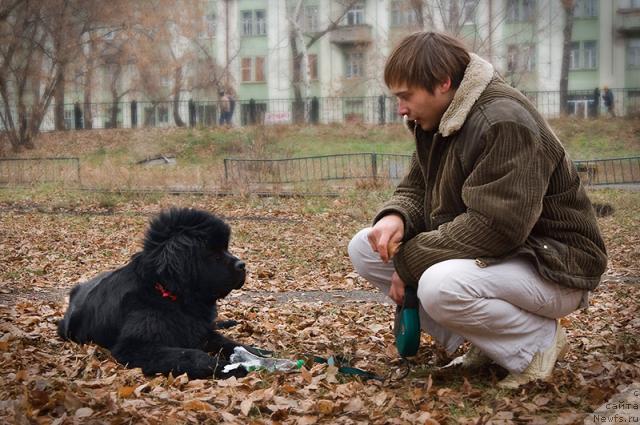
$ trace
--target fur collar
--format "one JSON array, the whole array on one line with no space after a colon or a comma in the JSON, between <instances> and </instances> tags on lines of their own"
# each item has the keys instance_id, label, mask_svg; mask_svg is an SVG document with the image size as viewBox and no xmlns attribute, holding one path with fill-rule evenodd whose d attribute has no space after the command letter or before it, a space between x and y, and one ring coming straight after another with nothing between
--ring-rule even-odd
<instances>
[{"instance_id":1,"label":"fur collar","mask_svg":"<svg viewBox=\"0 0 640 425\"><path fill-rule=\"evenodd\" d=\"M447 137L459 130L464 123L471 109L491 80L494 74L494 69L492 65L474 53L470 53L471 59L465 71L463 79L455 94L451 103L443 115L439 125L439 131L443 137Z\"/></svg>"}]
</instances>

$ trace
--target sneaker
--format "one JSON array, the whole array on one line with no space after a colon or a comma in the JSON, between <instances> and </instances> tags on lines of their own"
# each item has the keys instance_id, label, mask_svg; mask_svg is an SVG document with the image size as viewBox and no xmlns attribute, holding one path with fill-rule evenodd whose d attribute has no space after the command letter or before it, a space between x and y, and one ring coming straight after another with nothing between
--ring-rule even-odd
<instances>
[{"instance_id":1,"label":"sneaker","mask_svg":"<svg viewBox=\"0 0 640 425\"><path fill-rule=\"evenodd\" d=\"M553 343L545 352L538 352L534 355L530 364L522 373L511 373L505 378L497 384L499 388L514 389L529 382L539 379L546 380L551 377L556 361L563 358L569 350L569 345L566 337L566 333L557 320L555 338Z\"/></svg>"},{"instance_id":2,"label":"sneaker","mask_svg":"<svg viewBox=\"0 0 640 425\"><path fill-rule=\"evenodd\" d=\"M457 366L468 369L473 369L480 368L489 364L493 361L487 356L478 348L473 344L470 349L463 355L459 356L455 358L445 366L441 367L441 369Z\"/></svg>"}]
</instances>

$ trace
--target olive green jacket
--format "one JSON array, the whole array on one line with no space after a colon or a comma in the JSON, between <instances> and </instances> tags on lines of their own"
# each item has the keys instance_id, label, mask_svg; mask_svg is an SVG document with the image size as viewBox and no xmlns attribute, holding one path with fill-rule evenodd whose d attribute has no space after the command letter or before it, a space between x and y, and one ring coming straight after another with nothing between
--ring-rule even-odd
<instances>
[{"instance_id":1,"label":"olive green jacket","mask_svg":"<svg viewBox=\"0 0 640 425\"><path fill-rule=\"evenodd\" d=\"M592 206L573 164L556 136L528 99L503 81L488 62L472 54L472 59L449 107L443 116L437 131L426 132L418 126L408 125L415 135L416 145L409 172L399 184L394 194L377 215L373 222L392 212L401 215L406 226L403 242L394 258L394 265L401 279L408 285L416 286L423 272L432 265L448 259L476 259L479 266L484 267L517 255L528 257L543 277L568 287L593 290L598 284L607 264L606 251Z\"/></svg>"}]
</instances>

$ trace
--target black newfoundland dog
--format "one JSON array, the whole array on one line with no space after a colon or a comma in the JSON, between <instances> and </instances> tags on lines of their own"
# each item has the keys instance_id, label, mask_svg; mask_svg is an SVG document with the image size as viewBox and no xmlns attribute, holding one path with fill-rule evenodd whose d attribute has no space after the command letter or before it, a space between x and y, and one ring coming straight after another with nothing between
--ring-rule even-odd
<instances>
[{"instance_id":1,"label":"black newfoundland dog","mask_svg":"<svg viewBox=\"0 0 640 425\"><path fill-rule=\"evenodd\" d=\"M71 290L68 310L58 326L59 336L82 344L92 342L108 349L118 362L132 368L140 367L145 375L152 375L158 373L179 375L185 373L191 378L243 376L248 372L241 366L225 374L222 370L235 347L241 345L223 336L215 330L216 302L232 291L241 287L245 280L245 263L228 252L230 227L220 219L204 211L174 208L163 212L152 220L145 236L143 250L133 255L130 262L121 268L101 274L89 281L76 286Z\"/></svg>"}]
</instances>

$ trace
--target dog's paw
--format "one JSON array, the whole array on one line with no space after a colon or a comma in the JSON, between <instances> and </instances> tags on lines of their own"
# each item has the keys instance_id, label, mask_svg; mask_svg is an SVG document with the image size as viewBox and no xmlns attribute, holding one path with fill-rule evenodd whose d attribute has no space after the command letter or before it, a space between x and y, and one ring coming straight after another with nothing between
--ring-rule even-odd
<instances>
[{"instance_id":1,"label":"dog's paw","mask_svg":"<svg viewBox=\"0 0 640 425\"><path fill-rule=\"evenodd\" d=\"M248 374L248 370L244 366L240 365L226 372L224 371L225 367L223 366L216 370L215 377L219 379L227 379L231 377L241 378L246 376Z\"/></svg>"}]
</instances>

